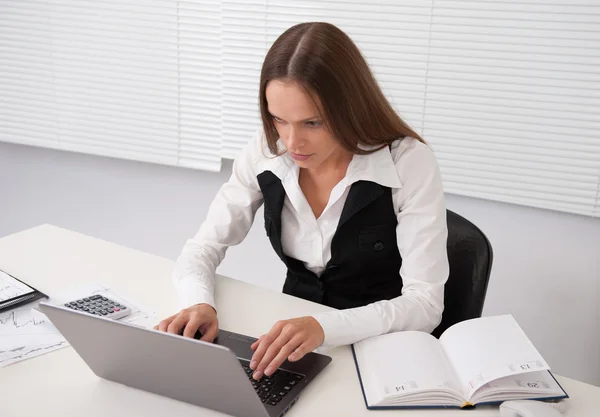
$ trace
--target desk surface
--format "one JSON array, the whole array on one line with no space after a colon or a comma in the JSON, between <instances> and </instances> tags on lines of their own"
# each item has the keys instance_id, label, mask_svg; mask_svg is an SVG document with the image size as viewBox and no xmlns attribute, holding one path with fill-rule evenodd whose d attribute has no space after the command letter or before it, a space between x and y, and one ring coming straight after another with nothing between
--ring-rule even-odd
<instances>
[{"instance_id":1,"label":"desk surface","mask_svg":"<svg viewBox=\"0 0 600 417\"><path fill-rule=\"evenodd\" d=\"M153 308L160 319L177 311L176 296L170 280L172 261L49 225L44 225L0 239L0 268L20 278L50 295L54 294L87 282L103 283L118 293ZM82 416L163 416L168 415L217 417L223 414L117 384L96 377L74 351L69 347L0 369L0 417L41 416L77 417ZM333 361L315 381L309 385L288 415L293 416L376 416L393 414L407 416L499 416L498 407L487 406L468 411L454 410L367 411L365 407L351 353L347 346L330 351ZM276 320L309 314L329 309L324 306L220 276L217 283L216 296L221 328L254 336L258 336L267 331ZM600 388L563 377L556 377L571 396L570 409L565 415L576 417L598 416Z\"/></svg>"}]
</instances>

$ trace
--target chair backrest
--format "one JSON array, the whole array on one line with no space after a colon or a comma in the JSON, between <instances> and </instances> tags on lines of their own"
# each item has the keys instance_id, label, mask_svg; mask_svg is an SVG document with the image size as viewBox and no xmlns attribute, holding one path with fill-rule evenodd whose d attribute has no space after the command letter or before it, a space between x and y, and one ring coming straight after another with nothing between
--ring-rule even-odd
<instances>
[{"instance_id":1,"label":"chair backrest","mask_svg":"<svg viewBox=\"0 0 600 417\"><path fill-rule=\"evenodd\" d=\"M441 323L432 333L437 338L449 327L458 322L481 316L492 266L493 254L490 242L481 230L468 220L448 210L447 215L448 237L447 245L450 273L445 288L444 302L445 306Z\"/></svg>"}]
</instances>

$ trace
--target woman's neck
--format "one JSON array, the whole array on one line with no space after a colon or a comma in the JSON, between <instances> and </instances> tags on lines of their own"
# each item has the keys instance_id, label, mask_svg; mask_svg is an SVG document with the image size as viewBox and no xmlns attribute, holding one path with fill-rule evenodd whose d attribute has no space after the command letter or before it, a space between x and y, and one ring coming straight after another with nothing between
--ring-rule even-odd
<instances>
[{"instance_id":1,"label":"woman's neck","mask_svg":"<svg viewBox=\"0 0 600 417\"><path fill-rule=\"evenodd\" d=\"M309 177L318 178L324 178L337 177L341 180L346 175L347 169L352 159L353 155L351 152L345 150L341 150L338 152L334 153L316 167L303 169Z\"/></svg>"}]
</instances>

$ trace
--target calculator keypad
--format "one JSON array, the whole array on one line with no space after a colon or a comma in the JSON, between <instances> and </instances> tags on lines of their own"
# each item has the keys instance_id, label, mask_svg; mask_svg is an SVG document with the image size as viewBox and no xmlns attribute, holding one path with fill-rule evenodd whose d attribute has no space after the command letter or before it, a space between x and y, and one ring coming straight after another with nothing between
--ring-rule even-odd
<instances>
[{"instance_id":1,"label":"calculator keypad","mask_svg":"<svg viewBox=\"0 0 600 417\"><path fill-rule=\"evenodd\" d=\"M83 298L64 304L64 306L72 309L113 319L122 318L130 313L130 309L124 305L101 295L94 295L92 296Z\"/></svg>"}]
</instances>

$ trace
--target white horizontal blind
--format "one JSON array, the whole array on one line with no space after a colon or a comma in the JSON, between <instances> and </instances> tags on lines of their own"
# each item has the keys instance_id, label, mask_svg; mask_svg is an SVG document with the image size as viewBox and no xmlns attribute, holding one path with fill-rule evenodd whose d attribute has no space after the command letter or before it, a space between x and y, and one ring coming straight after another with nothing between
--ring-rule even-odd
<instances>
[{"instance_id":1,"label":"white horizontal blind","mask_svg":"<svg viewBox=\"0 0 600 417\"><path fill-rule=\"evenodd\" d=\"M433 9L424 124L423 132L438 153L447 192L598 216L598 190L600 179L600 7L598 2L567 2L445 1L436 1Z\"/></svg>"},{"instance_id":2,"label":"white horizontal blind","mask_svg":"<svg viewBox=\"0 0 600 417\"><path fill-rule=\"evenodd\" d=\"M57 147L59 142L58 133L58 120L55 103L56 99L55 95L52 51L51 47L52 31L48 23L51 13L51 8L46 2L34 3L15 0L14 2L4 1L0 2L0 140L52 147Z\"/></svg>"},{"instance_id":3,"label":"white horizontal blind","mask_svg":"<svg viewBox=\"0 0 600 417\"><path fill-rule=\"evenodd\" d=\"M131 1L1 0L0 5L0 140L212 170L220 168L220 157L234 157L259 125L258 88L260 69L267 50L278 35L295 23L318 20L332 22L347 32L361 48L384 91L401 116L431 143L437 154L447 192L595 216L600 214L600 1L515 1L377 0L366 5L362 0L291 1L287 0L139 0Z\"/></svg>"},{"instance_id":4,"label":"white horizontal blind","mask_svg":"<svg viewBox=\"0 0 600 417\"><path fill-rule=\"evenodd\" d=\"M361 49L386 94L401 116L432 145L438 158L447 192L600 217L600 2L532 1L525 2L493 1L407 1L379 0L367 4L359 0L295 1L269 0L252 2L252 13L246 13L240 3L236 2L235 31L261 52L261 8L265 7L266 50L283 31L294 24L307 21L325 21L335 24L348 33ZM235 79L241 90L253 93L259 77L254 64L254 71ZM250 124L239 123L249 128L240 135L224 137L224 147L233 150L246 141L252 130ZM250 57L246 48L226 50L227 59L240 62ZM255 106L255 101L232 90L227 100Z\"/></svg>"},{"instance_id":5,"label":"white horizontal blind","mask_svg":"<svg viewBox=\"0 0 600 417\"><path fill-rule=\"evenodd\" d=\"M224 0L223 5L223 23L222 27L223 47L223 60L222 64L223 84L222 109L223 121L223 157L234 158L242 147L246 144L260 125L260 118L258 96L258 91L261 67L270 43L266 36L267 2L255 0L237 1Z\"/></svg>"},{"instance_id":6,"label":"white horizontal blind","mask_svg":"<svg viewBox=\"0 0 600 417\"><path fill-rule=\"evenodd\" d=\"M178 6L178 39L179 97L178 114L180 118L180 130L179 165L194 168L217 171L221 168L222 145L222 66L223 54L221 30L222 23L221 0L192 0L190 1L170 1L169 4Z\"/></svg>"},{"instance_id":7,"label":"white horizontal blind","mask_svg":"<svg viewBox=\"0 0 600 417\"><path fill-rule=\"evenodd\" d=\"M67 0L34 1L28 0L1 0L0 5L0 63L0 140L137 160L215 170L220 170L220 137L210 134L209 126L219 128L220 86L219 49L220 11L216 1L216 13L208 13L206 7L186 6L185 2L138 0L119 1ZM217 43L206 46L205 33L199 34L200 30L211 31L216 32ZM214 120L205 121L211 109L216 114ZM197 75L206 69L206 78ZM210 51L203 56L203 47Z\"/></svg>"}]
</instances>

